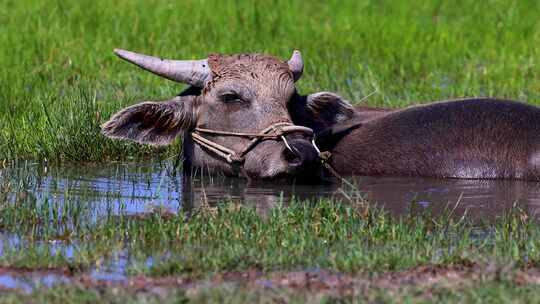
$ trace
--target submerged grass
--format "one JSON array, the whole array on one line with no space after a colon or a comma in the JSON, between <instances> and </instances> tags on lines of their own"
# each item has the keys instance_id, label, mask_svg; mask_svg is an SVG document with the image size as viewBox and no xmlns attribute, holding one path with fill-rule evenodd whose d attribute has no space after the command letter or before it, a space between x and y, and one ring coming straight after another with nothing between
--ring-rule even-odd
<instances>
[{"instance_id":1,"label":"submerged grass","mask_svg":"<svg viewBox=\"0 0 540 304\"><path fill-rule=\"evenodd\" d=\"M211 53L265 52L287 59L293 49L303 50L306 66L303 79L298 84L301 92L308 93L319 90L335 91L354 101L374 91L379 92L364 102L372 105L396 107L418 102L465 96L499 96L537 103L540 92L540 70L539 59L540 27L538 20L540 5L537 1L511 1L493 0L488 3L466 0L455 3L440 1L418 1L413 4L408 1L332 1L319 3L300 1L186 1L175 3L167 1L66 1L8 0L0 2L0 106L0 159L90 160L99 161L143 156L156 150L107 140L99 135L99 125L113 113L122 107L141 100L168 98L179 92L183 87L138 70L115 58L112 53L112 48L121 47L166 57L185 58L202 58ZM177 148L157 152L175 153Z\"/></svg>"}]
</instances>

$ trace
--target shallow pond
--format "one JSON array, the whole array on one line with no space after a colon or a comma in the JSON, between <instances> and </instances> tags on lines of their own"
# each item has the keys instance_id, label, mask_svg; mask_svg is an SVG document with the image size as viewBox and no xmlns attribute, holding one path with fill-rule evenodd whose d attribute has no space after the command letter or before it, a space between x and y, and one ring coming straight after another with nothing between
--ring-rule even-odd
<instances>
[{"instance_id":1,"label":"shallow pond","mask_svg":"<svg viewBox=\"0 0 540 304\"><path fill-rule=\"evenodd\" d=\"M276 206L290 203L294 200L310 200L315 202L323 198L332 198L353 204L372 204L381 206L396 216L428 210L436 214L449 209L457 216L466 213L474 218L485 220L494 218L516 205L525 210L532 216L537 217L540 212L540 183L517 181L438 179L398 177L349 177L347 183L336 182L317 185L298 184L293 182L289 184L251 183L245 180L218 176L183 176L181 170L174 167L171 161L138 163L111 163L104 165L87 164L51 166L25 162L0 170L0 192L8 201L22 197L34 199L38 202L56 202L61 210L64 201L86 206L91 211L88 220L93 221L105 215L116 214L136 215L151 212L157 208L163 211L175 213L182 209L189 210L204 205L214 206L228 201L252 207L263 215ZM7 271L0 272L0 287L17 288L28 290L37 285L49 285L67 280L63 274L45 272L22 277ZM92 270L89 275L95 279L112 281L125 279L126 253L120 252L113 258ZM0 232L0 256L10 247L23 247L17 234ZM60 250L68 258L77 244L60 243L56 246L48 243L50 250Z\"/></svg>"},{"instance_id":2,"label":"shallow pond","mask_svg":"<svg viewBox=\"0 0 540 304\"><path fill-rule=\"evenodd\" d=\"M39 201L47 200L58 202L68 200L90 205L98 218L101 211L131 214L150 212L155 208L162 208L171 212L176 212L182 208L189 210L204 204L215 205L225 202L233 202L256 208L263 213L280 204L287 204L292 200L309 200L316 201L323 198L332 198L354 203L367 202L383 207L394 215L398 215L426 208L438 212L445 208L456 209L458 213L466 212L474 217L489 218L494 217L516 204L533 215L540 213L540 183L520 181L443 179L399 177L370 177L356 176L347 178L348 183L335 182L316 185L294 183L254 183L241 179L218 176L183 176L181 170L175 168L171 162L131 163L111 163L104 165L83 164L77 165L50 167L27 162L0 171L0 184L10 183L12 189L17 189L17 193L11 193L12 196L33 196Z\"/></svg>"}]
</instances>

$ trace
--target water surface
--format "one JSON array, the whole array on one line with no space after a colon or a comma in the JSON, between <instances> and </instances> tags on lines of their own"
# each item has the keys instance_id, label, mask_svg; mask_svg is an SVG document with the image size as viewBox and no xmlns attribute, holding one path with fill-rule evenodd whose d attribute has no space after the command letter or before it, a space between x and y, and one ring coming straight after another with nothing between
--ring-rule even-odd
<instances>
[{"instance_id":1,"label":"water surface","mask_svg":"<svg viewBox=\"0 0 540 304\"><path fill-rule=\"evenodd\" d=\"M190 210L205 205L214 206L230 202L256 208L261 215L267 214L273 207L305 201L316 202L330 197L346 204L364 204L380 206L395 216L428 211L436 214L449 209L456 216L466 214L474 219L487 220L495 219L514 206L518 206L537 219L540 212L540 183L519 181L444 179L396 177L367 177L359 176L347 178L347 183L336 182L317 185L293 182L287 183L255 183L241 179L218 176L184 176L180 168L174 168L172 161L154 162L94 164L78 164L55 166L45 166L40 164L25 162L0 170L0 199L15 201L22 198L40 203L56 203L59 209L76 206L85 207L85 220L94 221L103 216L114 214L137 215L152 212L157 208L162 211L176 213L182 210ZM70 279L61 273L42 272L27 274L0 271L0 287L17 288L28 291L37 286L50 286ZM90 270L88 274L92 279L112 282L125 280L131 252L121 249L99 265ZM29 240L15 233L0 231L0 257L10 249L23 250ZM48 250L70 258L79 245L76 240L70 243L40 240ZM151 256L146 264L153 264Z\"/></svg>"},{"instance_id":2,"label":"water surface","mask_svg":"<svg viewBox=\"0 0 540 304\"><path fill-rule=\"evenodd\" d=\"M183 208L188 209L195 208L203 204L216 205L227 202L232 202L256 208L263 213L280 204L288 204L293 201L306 200L316 201L325 198L333 198L348 203L366 203L381 206L393 214L398 215L420 209L429 209L437 212L447 208L456 209L457 214L465 212L474 217L493 218L515 205L527 210L533 215L540 213L540 183L520 181L416 178L406 177L372 177L356 176L347 178L350 184L337 181L318 185L297 183L293 181L289 183L271 183L249 182L242 179L219 176L184 176L180 169L174 167L172 162L157 162L66 165L50 167L26 162L0 172L0 184L9 180L13 184L19 184L18 192L10 195L30 195L40 201L47 200L59 202L68 199L91 206L96 216L105 211L129 214L137 214L151 211L155 208L162 208L175 213Z\"/></svg>"}]
</instances>

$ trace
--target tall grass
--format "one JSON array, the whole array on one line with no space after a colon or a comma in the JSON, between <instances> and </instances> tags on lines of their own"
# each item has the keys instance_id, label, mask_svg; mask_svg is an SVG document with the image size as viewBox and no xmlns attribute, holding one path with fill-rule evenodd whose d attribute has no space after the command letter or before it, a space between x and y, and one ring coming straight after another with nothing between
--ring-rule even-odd
<instances>
[{"instance_id":1,"label":"tall grass","mask_svg":"<svg viewBox=\"0 0 540 304\"><path fill-rule=\"evenodd\" d=\"M182 86L145 73L115 58L111 49L118 47L174 58L202 58L211 53L265 52L287 59L293 49L300 49L304 55L306 66L303 78L298 85L302 92L321 90L335 91L354 101L374 91L379 93L366 100L367 104L395 107L438 99L467 96L500 96L536 103L540 94L540 68L538 64L540 36L540 4L536 1L387 1L219 1L215 0L193 1L69 1L5 0L0 3L0 148L0 159L102 160L135 157L157 152L151 149L107 140L99 135L99 124L120 108L141 100L168 98L182 90Z\"/></svg>"}]
</instances>

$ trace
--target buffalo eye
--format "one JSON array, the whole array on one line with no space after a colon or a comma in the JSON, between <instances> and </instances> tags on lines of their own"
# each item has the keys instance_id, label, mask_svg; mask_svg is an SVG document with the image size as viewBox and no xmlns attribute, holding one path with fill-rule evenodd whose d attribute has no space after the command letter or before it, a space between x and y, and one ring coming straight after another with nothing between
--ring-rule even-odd
<instances>
[{"instance_id":1,"label":"buffalo eye","mask_svg":"<svg viewBox=\"0 0 540 304\"><path fill-rule=\"evenodd\" d=\"M244 101L240 95L238 93L234 92L228 92L221 95L220 98L222 102L227 103L243 102Z\"/></svg>"}]
</instances>

